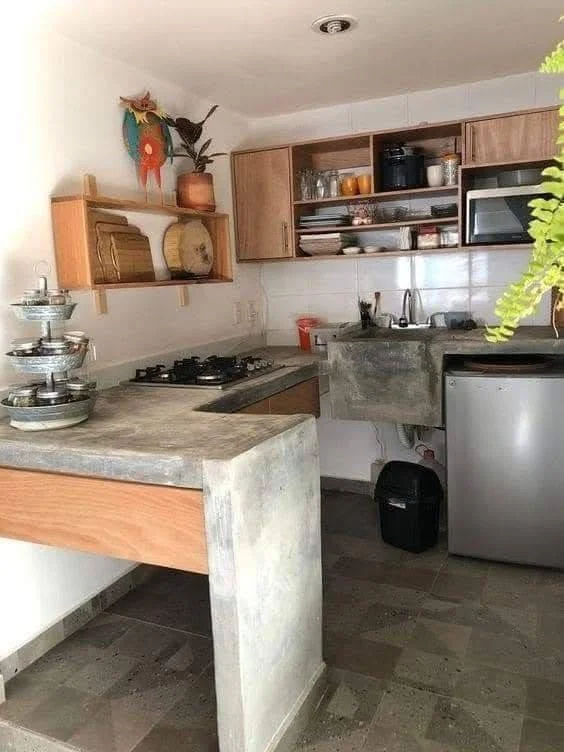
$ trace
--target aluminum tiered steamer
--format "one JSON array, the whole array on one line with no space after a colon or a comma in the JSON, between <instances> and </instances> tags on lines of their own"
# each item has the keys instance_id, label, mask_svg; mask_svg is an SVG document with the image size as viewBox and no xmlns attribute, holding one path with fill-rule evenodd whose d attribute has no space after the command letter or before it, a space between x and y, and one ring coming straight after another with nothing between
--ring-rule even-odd
<instances>
[{"instance_id":1,"label":"aluminum tiered steamer","mask_svg":"<svg viewBox=\"0 0 564 752\"><path fill-rule=\"evenodd\" d=\"M94 383L78 378L69 378L69 372L82 367L90 346L87 336L82 332L68 332L56 337L52 337L52 325L70 320L76 306L64 290L47 290L47 277L39 276L37 289L26 291L21 301L10 306L19 320L39 323L41 327L41 339L28 338L13 341L11 351L6 354L12 366L18 373L29 375L29 382L10 386L8 397L0 403L8 411L11 426L22 430L35 431L56 429L75 425L88 419L95 401ZM39 381L40 374L44 376L44 381Z\"/></svg>"}]
</instances>

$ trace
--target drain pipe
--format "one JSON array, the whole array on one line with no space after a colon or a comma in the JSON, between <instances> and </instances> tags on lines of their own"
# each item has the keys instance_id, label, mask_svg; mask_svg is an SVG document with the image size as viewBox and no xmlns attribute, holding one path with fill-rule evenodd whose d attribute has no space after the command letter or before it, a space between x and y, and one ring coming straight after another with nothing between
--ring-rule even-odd
<instances>
[{"instance_id":1,"label":"drain pipe","mask_svg":"<svg viewBox=\"0 0 564 752\"><path fill-rule=\"evenodd\" d=\"M414 444L414 426L405 424L401 424L397 423L396 426L397 433L399 442L400 442L401 446L407 449L412 449Z\"/></svg>"}]
</instances>

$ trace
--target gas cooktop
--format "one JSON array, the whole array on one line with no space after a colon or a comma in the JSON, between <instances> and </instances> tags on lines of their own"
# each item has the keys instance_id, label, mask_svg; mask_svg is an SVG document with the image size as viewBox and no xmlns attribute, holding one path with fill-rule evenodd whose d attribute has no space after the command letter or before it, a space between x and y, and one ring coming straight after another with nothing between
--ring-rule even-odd
<instances>
[{"instance_id":1,"label":"gas cooktop","mask_svg":"<svg viewBox=\"0 0 564 752\"><path fill-rule=\"evenodd\" d=\"M213 355L203 360L194 356L175 361L172 367L168 368L160 364L136 370L135 378L128 380L132 383L145 386L162 386L184 388L224 389L237 383L264 375L285 367L281 365L276 365L273 361L251 356L241 358L229 356L217 356Z\"/></svg>"}]
</instances>

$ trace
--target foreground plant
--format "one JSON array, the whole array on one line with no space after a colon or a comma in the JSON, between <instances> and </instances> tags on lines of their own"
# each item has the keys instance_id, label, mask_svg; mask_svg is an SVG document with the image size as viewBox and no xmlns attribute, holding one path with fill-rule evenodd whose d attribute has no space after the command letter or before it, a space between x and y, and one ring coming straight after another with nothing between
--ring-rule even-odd
<instances>
[{"instance_id":1,"label":"foreground plant","mask_svg":"<svg viewBox=\"0 0 564 752\"><path fill-rule=\"evenodd\" d=\"M543 170L543 191L552 198L536 198L530 202L533 218L529 225L529 233L534 241L532 252L528 267L519 281L510 285L496 304L495 313L501 319L497 327L487 327L485 337L490 342L504 342L511 338L522 319L534 313L544 295L555 288L559 291L552 309L552 322L557 338L559 334L555 323L556 311L564 308L564 89L560 89L561 106L559 112L560 118L557 142L560 153L555 158L555 164ZM542 73L564 74L564 42L560 41L556 48L544 61L540 69Z\"/></svg>"}]
</instances>

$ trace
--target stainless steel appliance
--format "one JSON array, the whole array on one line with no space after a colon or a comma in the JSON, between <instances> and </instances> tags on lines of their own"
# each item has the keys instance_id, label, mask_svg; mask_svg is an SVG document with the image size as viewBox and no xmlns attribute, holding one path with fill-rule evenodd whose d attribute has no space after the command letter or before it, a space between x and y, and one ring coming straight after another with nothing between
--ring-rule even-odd
<instances>
[{"instance_id":1,"label":"stainless steel appliance","mask_svg":"<svg viewBox=\"0 0 564 752\"><path fill-rule=\"evenodd\" d=\"M490 373L471 371L464 368L447 370L445 386L448 498L448 547L450 553L516 563L564 568L564 465L562 461L562 427L564 423L564 366L556 365L544 372L526 369L519 373Z\"/></svg>"},{"instance_id":2,"label":"stainless steel appliance","mask_svg":"<svg viewBox=\"0 0 564 752\"><path fill-rule=\"evenodd\" d=\"M214 356L203 359L193 356L174 361L173 367L168 368L164 365L160 364L136 370L136 376L128 382L144 386L162 386L184 388L217 389L222 390L243 380L247 380L268 374L284 367L283 365L276 365L274 361L252 356L240 358L232 356Z\"/></svg>"},{"instance_id":3,"label":"stainless steel appliance","mask_svg":"<svg viewBox=\"0 0 564 752\"><path fill-rule=\"evenodd\" d=\"M527 230L531 217L531 209L528 204L533 198L544 195L542 185L523 185L525 186L491 188L468 191L466 195L466 242L472 244L521 243L532 242Z\"/></svg>"}]
</instances>

